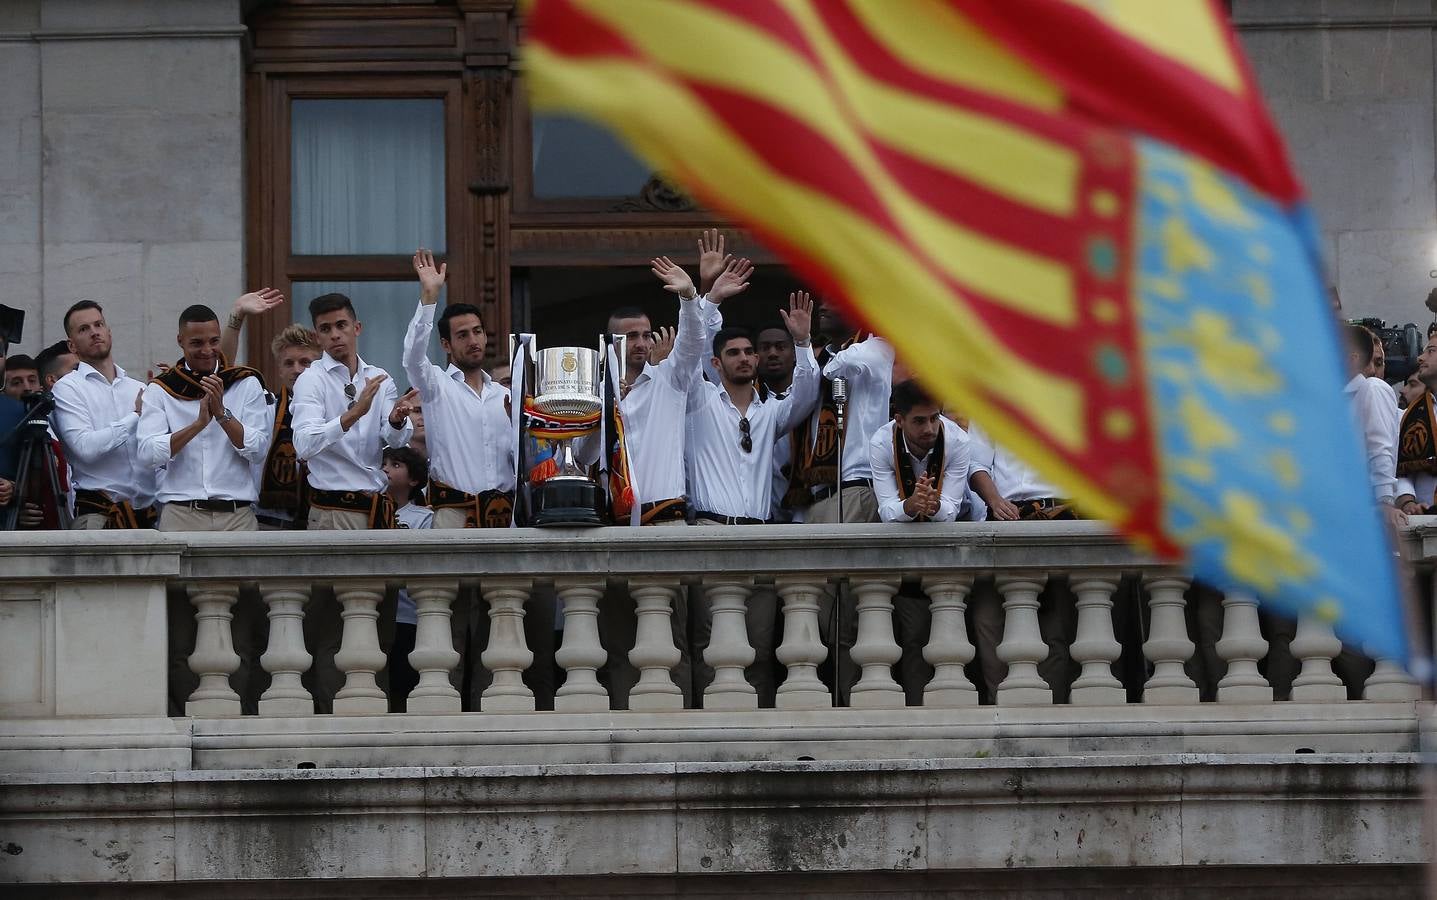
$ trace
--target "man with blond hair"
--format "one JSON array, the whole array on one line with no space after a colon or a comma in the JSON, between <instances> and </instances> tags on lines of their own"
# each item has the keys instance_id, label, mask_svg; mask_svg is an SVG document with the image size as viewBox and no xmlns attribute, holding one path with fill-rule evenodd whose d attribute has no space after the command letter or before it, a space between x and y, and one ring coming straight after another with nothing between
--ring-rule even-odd
<instances>
[{"instance_id":1,"label":"man with blond hair","mask_svg":"<svg viewBox=\"0 0 1437 900\"><path fill-rule=\"evenodd\" d=\"M292 324L279 333L270 344L279 380L279 390L274 396L274 414L270 447L263 463L254 469L259 486L259 499L256 514L261 530L292 530L305 528L308 510L307 480L294 450L290 402L296 380L321 354L315 332L300 324Z\"/></svg>"}]
</instances>

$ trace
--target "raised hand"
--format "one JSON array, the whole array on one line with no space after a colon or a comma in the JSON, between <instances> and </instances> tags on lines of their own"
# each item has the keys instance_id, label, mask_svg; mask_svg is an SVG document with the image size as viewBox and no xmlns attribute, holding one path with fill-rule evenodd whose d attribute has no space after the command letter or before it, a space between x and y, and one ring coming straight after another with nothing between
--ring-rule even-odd
<instances>
[{"instance_id":1,"label":"raised hand","mask_svg":"<svg viewBox=\"0 0 1437 900\"><path fill-rule=\"evenodd\" d=\"M447 263L436 265L431 252L421 248L414 255L412 263L421 284L421 302L426 305L434 305L445 282L447 275Z\"/></svg>"},{"instance_id":2,"label":"raised hand","mask_svg":"<svg viewBox=\"0 0 1437 900\"><path fill-rule=\"evenodd\" d=\"M797 345L806 345L810 338L813 302L809 293L805 291L796 291L789 295L789 310L779 309L789 333Z\"/></svg>"},{"instance_id":3,"label":"raised hand","mask_svg":"<svg viewBox=\"0 0 1437 900\"><path fill-rule=\"evenodd\" d=\"M673 327L665 326L657 329L655 341L649 352L648 362L653 365L657 365L670 355L673 349L677 331Z\"/></svg>"},{"instance_id":4,"label":"raised hand","mask_svg":"<svg viewBox=\"0 0 1437 900\"><path fill-rule=\"evenodd\" d=\"M232 310L236 315L243 316L259 315L284 303L286 299L280 290L266 287L244 294L235 300Z\"/></svg>"},{"instance_id":5,"label":"raised hand","mask_svg":"<svg viewBox=\"0 0 1437 900\"><path fill-rule=\"evenodd\" d=\"M651 260L651 272L664 284L664 289L676 294L683 299L693 299L697 294L690 276L679 266L674 263L667 257L659 257Z\"/></svg>"},{"instance_id":6,"label":"raised hand","mask_svg":"<svg viewBox=\"0 0 1437 900\"><path fill-rule=\"evenodd\" d=\"M386 372L376 376L367 378L364 386L356 400L353 410L357 412L358 416L362 416L368 412L372 406L373 401L383 382L389 378Z\"/></svg>"},{"instance_id":7,"label":"raised hand","mask_svg":"<svg viewBox=\"0 0 1437 900\"><path fill-rule=\"evenodd\" d=\"M420 408L420 395L416 389L411 388L403 397L399 398L388 417L391 427L402 428L404 419Z\"/></svg>"},{"instance_id":8,"label":"raised hand","mask_svg":"<svg viewBox=\"0 0 1437 900\"><path fill-rule=\"evenodd\" d=\"M217 417L223 414L224 407L223 392L223 382L215 375L204 375L200 380L201 386L205 396L201 405L207 409L210 416Z\"/></svg>"},{"instance_id":9,"label":"raised hand","mask_svg":"<svg viewBox=\"0 0 1437 900\"><path fill-rule=\"evenodd\" d=\"M698 265L701 293L708 294L716 279L731 259L731 255L725 253L725 236L717 229L710 229L703 231L698 243L699 252Z\"/></svg>"},{"instance_id":10,"label":"raised hand","mask_svg":"<svg viewBox=\"0 0 1437 900\"><path fill-rule=\"evenodd\" d=\"M724 300L741 293L749 287L749 281L754 269L752 263L745 258L730 260L724 267L707 293L707 300L716 305L720 305Z\"/></svg>"}]
</instances>

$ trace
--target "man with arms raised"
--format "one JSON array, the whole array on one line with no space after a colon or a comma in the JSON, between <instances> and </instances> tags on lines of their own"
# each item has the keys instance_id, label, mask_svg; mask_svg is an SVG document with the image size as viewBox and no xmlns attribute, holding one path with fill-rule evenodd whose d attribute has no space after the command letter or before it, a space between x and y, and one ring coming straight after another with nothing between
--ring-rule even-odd
<instances>
[{"instance_id":1,"label":"man with arms raised","mask_svg":"<svg viewBox=\"0 0 1437 900\"><path fill-rule=\"evenodd\" d=\"M712 339L712 364L719 375L719 384L696 378L690 381L688 408L693 469L692 499L698 525L761 524L769 520L771 501L773 447L778 438L812 411L818 392L818 371L809 342L811 303L805 293L790 294L789 309L780 312L797 349L792 390L781 400L756 387L757 354L750 334L741 328L724 328ZM758 691L760 705L772 705L777 681L772 658L776 601L772 587L754 590L747 605L750 644L755 648L755 664L749 668L749 680ZM707 646L712 613L706 601L696 618L697 645ZM712 668L702 665L697 683L706 685L712 678Z\"/></svg>"},{"instance_id":2,"label":"man with arms raised","mask_svg":"<svg viewBox=\"0 0 1437 900\"><path fill-rule=\"evenodd\" d=\"M112 337L99 303L84 299L71 306L63 319L70 349L80 360L76 369L56 382L53 390L56 406L52 421L66 451L76 495L76 515L74 529L131 528L150 527L156 487L155 469L138 464L136 435L144 385L126 374L112 359Z\"/></svg>"}]
</instances>

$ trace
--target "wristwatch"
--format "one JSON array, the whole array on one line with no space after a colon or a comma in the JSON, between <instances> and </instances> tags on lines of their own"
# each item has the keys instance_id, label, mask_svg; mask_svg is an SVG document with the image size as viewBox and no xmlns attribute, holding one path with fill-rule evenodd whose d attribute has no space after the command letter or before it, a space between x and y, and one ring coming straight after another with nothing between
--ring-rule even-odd
<instances>
[{"instance_id":1,"label":"wristwatch","mask_svg":"<svg viewBox=\"0 0 1437 900\"><path fill-rule=\"evenodd\" d=\"M227 407L223 409L222 413L218 418L218 422L223 425L233 420L233 416Z\"/></svg>"}]
</instances>

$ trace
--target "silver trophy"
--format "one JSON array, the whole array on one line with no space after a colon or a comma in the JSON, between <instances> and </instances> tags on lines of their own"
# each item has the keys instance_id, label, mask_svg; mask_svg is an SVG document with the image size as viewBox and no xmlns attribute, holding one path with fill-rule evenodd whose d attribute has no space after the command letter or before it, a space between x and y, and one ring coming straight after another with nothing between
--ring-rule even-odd
<instances>
[{"instance_id":1,"label":"silver trophy","mask_svg":"<svg viewBox=\"0 0 1437 900\"><path fill-rule=\"evenodd\" d=\"M602 413L604 407L603 376L600 353L592 349L573 347L560 347L536 351L532 406L537 413L558 417L583 417ZM556 456L559 468L557 473L535 486L533 493L533 524L537 526L565 525L572 526L602 524L603 489L574 459L574 438L560 440Z\"/></svg>"}]
</instances>

